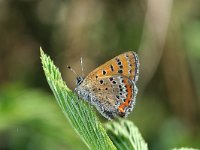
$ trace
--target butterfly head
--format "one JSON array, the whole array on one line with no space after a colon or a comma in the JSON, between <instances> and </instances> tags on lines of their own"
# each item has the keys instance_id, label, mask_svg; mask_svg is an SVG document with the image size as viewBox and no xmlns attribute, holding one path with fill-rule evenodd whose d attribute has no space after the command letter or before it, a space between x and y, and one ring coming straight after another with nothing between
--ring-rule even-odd
<instances>
[{"instance_id":1,"label":"butterfly head","mask_svg":"<svg viewBox=\"0 0 200 150\"><path fill-rule=\"evenodd\" d=\"M88 88L86 87L84 83L83 84L84 78L82 76L78 76L76 79L76 83L77 87L75 89L75 93L77 93L78 97L84 99L89 100L90 98L90 93Z\"/></svg>"},{"instance_id":2,"label":"butterfly head","mask_svg":"<svg viewBox=\"0 0 200 150\"><path fill-rule=\"evenodd\" d=\"M77 76L76 79L76 85L78 86L83 82L84 78L81 76Z\"/></svg>"},{"instance_id":3,"label":"butterfly head","mask_svg":"<svg viewBox=\"0 0 200 150\"><path fill-rule=\"evenodd\" d=\"M82 86L81 85L84 79L82 76L77 76L76 79L76 86L75 91L79 96L83 94L81 94L82 92Z\"/></svg>"},{"instance_id":4,"label":"butterfly head","mask_svg":"<svg viewBox=\"0 0 200 150\"><path fill-rule=\"evenodd\" d=\"M83 76L78 75L74 69L69 66L66 67L69 69L75 74L76 78L76 85L79 86L83 81L84 80Z\"/></svg>"}]
</instances>

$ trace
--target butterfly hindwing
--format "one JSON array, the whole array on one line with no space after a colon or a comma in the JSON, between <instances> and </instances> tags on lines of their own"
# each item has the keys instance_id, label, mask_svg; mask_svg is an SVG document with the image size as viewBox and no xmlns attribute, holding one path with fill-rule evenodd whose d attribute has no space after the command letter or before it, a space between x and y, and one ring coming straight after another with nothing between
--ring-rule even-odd
<instances>
[{"instance_id":1,"label":"butterfly hindwing","mask_svg":"<svg viewBox=\"0 0 200 150\"><path fill-rule=\"evenodd\" d=\"M114 116L118 114L118 115L122 117L127 116L128 113L133 109L133 105L135 102L135 98L137 91L137 89L134 83L128 77L118 74L119 75L101 77L94 82L90 86L93 92L93 97L96 97L95 102L97 108L101 113L104 117L109 118L114 118ZM101 109L98 108L100 106Z\"/></svg>"}]
</instances>

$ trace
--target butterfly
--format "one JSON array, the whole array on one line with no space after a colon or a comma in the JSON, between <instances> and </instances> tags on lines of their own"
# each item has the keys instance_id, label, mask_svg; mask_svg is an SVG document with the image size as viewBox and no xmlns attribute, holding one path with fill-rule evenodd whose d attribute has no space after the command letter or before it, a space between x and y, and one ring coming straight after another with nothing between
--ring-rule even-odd
<instances>
[{"instance_id":1,"label":"butterfly","mask_svg":"<svg viewBox=\"0 0 200 150\"><path fill-rule=\"evenodd\" d=\"M77 76L76 80L76 84L75 93L81 98L85 100L95 107L104 117L108 119L112 119L116 117L116 116L125 117L131 112L133 108L135 103L138 90L136 86L136 83L138 79L139 71L139 61L138 56L134 51L130 51L119 55L108 61L91 72L84 78L83 76Z\"/></svg>"}]
</instances>

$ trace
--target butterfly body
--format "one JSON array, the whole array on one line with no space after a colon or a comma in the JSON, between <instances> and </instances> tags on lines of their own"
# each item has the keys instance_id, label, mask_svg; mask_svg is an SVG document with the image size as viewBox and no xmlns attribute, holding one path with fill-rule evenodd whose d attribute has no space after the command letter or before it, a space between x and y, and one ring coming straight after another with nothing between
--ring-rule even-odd
<instances>
[{"instance_id":1,"label":"butterfly body","mask_svg":"<svg viewBox=\"0 0 200 150\"><path fill-rule=\"evenodd\" d=\"M113 119L117 115L122 117L126 117L132 110L134 105L137 92L136 81L138 80L139 68L139 62L137 54L135 52L129 51L118 56L112 59L94 70L87 76L84 79L80 77L79 78L77 86L74 91L78 94L78 96L87 101L96 107L99 112L107 119Z\"/></svg>"}]
</instances>

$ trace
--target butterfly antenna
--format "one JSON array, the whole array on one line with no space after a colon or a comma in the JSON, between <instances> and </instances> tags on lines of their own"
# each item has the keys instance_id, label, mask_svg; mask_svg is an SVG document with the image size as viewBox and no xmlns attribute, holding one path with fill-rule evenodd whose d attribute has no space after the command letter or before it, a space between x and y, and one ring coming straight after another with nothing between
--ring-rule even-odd
<instances>
[{"instance_id":1,"label":"butterfly antenna","mask_svg":"<svg viewBox=\"0 0 200 150\"><path fill-rule=\"evenodd\" d=\"M82 77L84 77L84 71L82 58L81 56L80 60L82 72Z\"/></svg>"},{"instance_id":2,"label":"butterfly antenna","mask_svg":"<svg viewBox=\"0 0 200 150\"><path fill-rule=\"evenodd\" d=\"M67 68L73 72L76 76L77 78L79 76L75 71L72 67L71 69L71 66L67 66Z\"/></svg>"}]
</instances>

